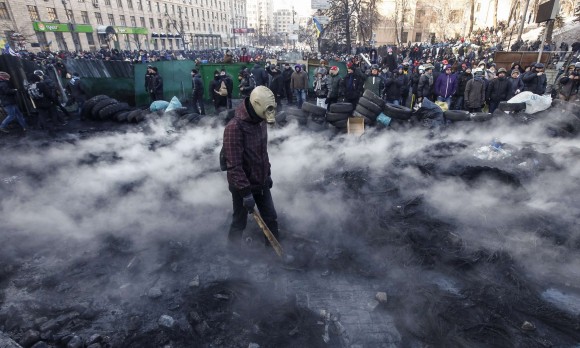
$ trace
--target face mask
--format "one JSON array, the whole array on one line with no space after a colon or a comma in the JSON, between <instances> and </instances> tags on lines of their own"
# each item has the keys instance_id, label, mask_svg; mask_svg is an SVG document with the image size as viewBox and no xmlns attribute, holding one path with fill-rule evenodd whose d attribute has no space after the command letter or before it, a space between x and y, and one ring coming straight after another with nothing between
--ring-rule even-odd
<instances>
[{"instance_id":1,"label":"face mask","mask_svg":"<svg viewBox=\"0 0 580 348\"><path fill-rule=\"evenodd\" d=\"M256 113L260 118L264 119L267 123L271 124L275 123L276 109L276 103L274 95L272 91L266 87L262 86L258 86L252 91L250 95L250 102Z\"/></svg>"}]
</instances>

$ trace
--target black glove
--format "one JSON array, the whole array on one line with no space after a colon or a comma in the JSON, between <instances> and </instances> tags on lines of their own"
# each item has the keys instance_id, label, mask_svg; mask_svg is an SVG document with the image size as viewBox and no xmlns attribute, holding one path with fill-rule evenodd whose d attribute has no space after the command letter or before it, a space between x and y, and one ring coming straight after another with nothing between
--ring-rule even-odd
<instances>
[{"instance_id":1,"label":"black glove","mask_svg":"<svg viewBox=\"0 0 580 348\"><path fill-rule=\"evenodd\" d=\"M255 206L255 202L254 198L252 194L248 194L247 196L243 197L243 206L247 209L249 214L253 213L254 208Z\"/></svg>"},{"instance_id":2,"label":"black glove","mask_svg":"<svg viewBox=\"0 0 580 348\"><path fill-rule=\"evenodd\" d=\"M327 104L329 103L328 99L326 98L324 103Z\"/></svg>"},{"instance_id":3,"label":"black glove","mask_svg":"<svg viewBox=\"0 0 580 348\"><path fill-rule=\"evenodd\" d=\"M268 187L268 189L271 189L273 186L273 181L271 177L269 176L268 176L265 183L266 187Z\"/></svg>"}]
</instances>

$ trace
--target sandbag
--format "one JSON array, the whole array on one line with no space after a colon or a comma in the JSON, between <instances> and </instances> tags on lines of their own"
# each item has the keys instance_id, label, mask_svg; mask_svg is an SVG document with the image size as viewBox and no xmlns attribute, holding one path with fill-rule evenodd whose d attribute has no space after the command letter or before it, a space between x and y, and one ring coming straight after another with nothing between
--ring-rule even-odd
<instances>
[{"instance_id":1,"label":"sandbag","mask_svg":"<svg viewBox=\"0 0 580 348\"><path fill-rule=\"evenodd\" d=\"M529 91L525 91L518 94L509 100L508 99L508 103L525 103L526 105L525 113L529 114L533 114L547 109L551 106L552 100L551 96L547 95L543 96L535 94Z\"/></svg>"},{"instance_id":2,"label":"sandbag","mask_svg":"<svg viewBox=\"0 0 580 348\"><path fill-rule=\"evenodd\" d=\"M158 100L153 102L152 102L149 109L153 112L164 110L169 106L169 102L168 102L164 100Z\"/></svg>"}]
</instances>

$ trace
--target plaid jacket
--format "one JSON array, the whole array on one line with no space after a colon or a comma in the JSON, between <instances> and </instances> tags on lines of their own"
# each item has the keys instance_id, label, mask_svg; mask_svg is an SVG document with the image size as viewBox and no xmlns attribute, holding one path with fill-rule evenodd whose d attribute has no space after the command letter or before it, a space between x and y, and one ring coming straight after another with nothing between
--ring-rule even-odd
<instances>
[{"instance_id":1,"label":"plaid jacket","mask_svg":"<svg viewBox=\"0 0 580 348\"><path fill-rule=\"evenodd\" d=\"M225 153L227 165L227 177L230 189L239 191L242 196L246 196L251 192L259 192L267 185L266 181L270 174L270 164L267 149L267 126L265 122L257 116L251 117L248 112L246 104L250 102L248 97L236 108L234 118L227 124L224 131L223 146Z\"/></svg>"}]
</instances>

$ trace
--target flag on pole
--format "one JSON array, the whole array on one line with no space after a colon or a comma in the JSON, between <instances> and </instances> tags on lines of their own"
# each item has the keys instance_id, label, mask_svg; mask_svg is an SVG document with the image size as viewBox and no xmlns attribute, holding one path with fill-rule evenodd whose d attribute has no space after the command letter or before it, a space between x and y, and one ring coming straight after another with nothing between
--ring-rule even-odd
<instances>
[{"instance_id":1,"label":"flag on pole","mask_svg":"<svg viewBox=\"0 0 580 348\"><path fill-rule=\"evenodd\" d=\"M320 23L316 17L313 17L313 23L318 33L317 37L319 37L323 31L323 27L321 23Z\"/></svg>"},{"instance_id":2,"label":"flag on pole","mask_svg":"<svg viewBox=\"0 0 580 348\"><path fill-rule=\"evenodd\" d=\"M16 52L10 47L9 43L6 43L3 52L3 54L8 54L14 56L20 56L20 54Z\"/></svg>"}]
</instances>

